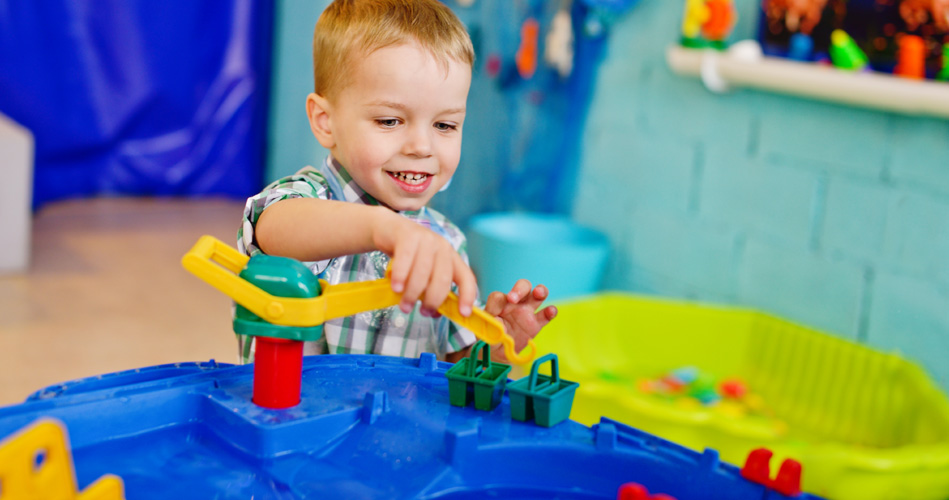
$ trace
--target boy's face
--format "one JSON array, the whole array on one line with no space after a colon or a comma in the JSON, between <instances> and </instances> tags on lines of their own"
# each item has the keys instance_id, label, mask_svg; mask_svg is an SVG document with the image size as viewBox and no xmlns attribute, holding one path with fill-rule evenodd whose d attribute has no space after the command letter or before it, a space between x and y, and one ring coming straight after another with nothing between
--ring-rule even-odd
<instances>
[{"instance_id":1,"label":"boy's face","mask_svg":"<svg viewBox=\"0 0 949 500\"><path fill-rule=\"evenodd\" d=\"M467 96L471 80L471 69L467 64L451 60L446 69L427 52L414 43L381 48L355 62L348 84L328 106L327 120L331 135L329 149L359 186L379 201L396 210L419 210L450 180L459 163Z\"/></svg>"}]
</instances>

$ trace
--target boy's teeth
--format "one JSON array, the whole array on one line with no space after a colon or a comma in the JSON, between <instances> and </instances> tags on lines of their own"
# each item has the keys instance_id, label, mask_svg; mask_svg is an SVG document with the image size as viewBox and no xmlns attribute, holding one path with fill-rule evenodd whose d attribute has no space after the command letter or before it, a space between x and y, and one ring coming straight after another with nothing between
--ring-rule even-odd
<instances>
[{"instance_id":1,"label":"boy's teeth","mask_svg":"<svg viewBox=\"0 0 949 500\"><path fill-rule=\"evenodd\" d=\"M394 177L395 177L404 182L411 184L417 184L422 182L426 177L427 179L427 174L417 173L395 172L397 173L393 173Z\"/></svg>"}]
</instances>

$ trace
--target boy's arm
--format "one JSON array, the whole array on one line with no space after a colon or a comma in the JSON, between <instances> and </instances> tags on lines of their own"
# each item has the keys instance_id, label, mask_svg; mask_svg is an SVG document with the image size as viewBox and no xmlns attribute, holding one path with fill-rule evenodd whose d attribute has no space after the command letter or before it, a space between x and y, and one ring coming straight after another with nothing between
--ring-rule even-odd
<instances>
[{"instance_id":1,"label":"boy's arm","mask_svg":"<svg viewBox=\"0 0 949 500\"><path fill-rule=\"evenodd\" d=\"M399 216L384 207L358 204L315 198L289 198L270 205L263 212L256 223L255 234L258 245L265 254L289 257L302 261L317 261L377 250L372 241L373 225L378 220Z\"/></svg>"},{"instance_id":2,"label":"boy's arm","mask_svg":"<svg viewBox=\"0 0 949 500\"><path fill-rule=\"evenodd\" d=\"M393 290L404 295L400 306L404 312L409 312L420 297L424 309L434 311L445 300L453 282L458 286L460 313L465 316L470 315L476 293L475 277L465 262L448 241L426 227L419 225L384 207L364 205L314 198L289 198L268 206L260 216L256 224L255 234L258 246L267 254L284 256L303 261L316 261L376 250L381 251L391 256L391 277Z\"/></svg>"}]
</instances>

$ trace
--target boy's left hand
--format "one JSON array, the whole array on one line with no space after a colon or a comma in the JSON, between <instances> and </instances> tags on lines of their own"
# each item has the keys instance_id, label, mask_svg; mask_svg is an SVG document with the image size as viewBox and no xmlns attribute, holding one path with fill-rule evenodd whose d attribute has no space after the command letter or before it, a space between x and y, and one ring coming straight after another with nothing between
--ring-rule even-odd
<instances>
[{"instance_id":1,"label":"boy's left hand","mask_svg":"<svg viewBox=\"0 0 949 500\"><path fill-rule=\"evenodd\" d=\"M519 352L527 346L527 341L537 336L541 329L557 316L557 310L556 306L548 306L538 310L540 306L549 295L546 286L540 285L532 289L531 283L525 279L521 279L514 286L510 292L506 294L496 291L491 293L486 300L484 310L490 314L497 317L503 322L506 332L514 339L515 349ZM503 362L507 361L502 349L492 346L492 358Z\"/></svg>"}]
</instances>

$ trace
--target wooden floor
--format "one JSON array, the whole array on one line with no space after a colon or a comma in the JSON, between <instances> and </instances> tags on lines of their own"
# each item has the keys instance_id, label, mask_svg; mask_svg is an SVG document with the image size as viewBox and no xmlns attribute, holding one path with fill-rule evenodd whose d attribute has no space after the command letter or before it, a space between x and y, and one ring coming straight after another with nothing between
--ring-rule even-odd
<instances>
[{"instance_id":1,"label":"wooden floor","mask_svg":"<svg viewBox=\"0 0 949 500\"><path fill-rule=\"evenodd\" d=\"M34 216L31 266L26 274L0 276L0 406L20 403L31 393L48 385L83 377L172 362L210 360L237 363L237 349L230 321L231 300L183 269L179 261L202 234L211 234L233 246L240 221L243 202L216 200L95 199L55 203L45 207Z\"/></svg>"}]
</instances>

